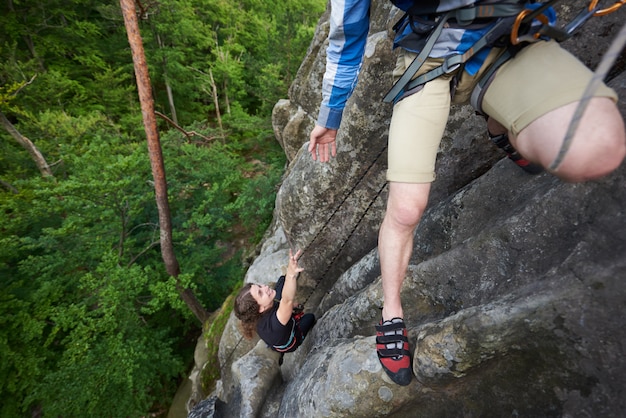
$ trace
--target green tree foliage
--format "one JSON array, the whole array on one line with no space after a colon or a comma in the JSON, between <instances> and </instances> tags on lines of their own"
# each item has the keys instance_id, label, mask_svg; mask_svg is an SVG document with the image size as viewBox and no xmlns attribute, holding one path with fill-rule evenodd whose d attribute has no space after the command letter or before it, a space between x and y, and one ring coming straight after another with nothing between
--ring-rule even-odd
<instances>
[{"instance_id":1,"label":"green tree foliage","mask_svg":"<svg viewBox=\"0 0 626 418\"><path fill-rule=\"evenodd\" d=\"M140 23L158 109L169 116L172 110L168 98L168 85L181 125L205 120L213 102L207 76L211 70L214 74L222 109L237 101L247 114L268 114L277 99L283 97L300 64L326 2L320 0L276 1L240 0L236 2L219 0L162 0L158 2L140 2L147 7L141 10ZM5 2L0 7L0 86L29 80L36 75L36 81L18 97L20 107L32 113L42 108L57 109L76 115L106 109L107 116L118 122L137 102L136 96L128 88L133 82L132 62L119 5L99 0L49 1L26 0L18 2ZM267 86L278 86L276 91Z\"/></svg>"},{"instance_id":2,"label":"green tree foliage","mask_svg":"<svg viewBox=\"0 0 626 418\"><path fill-rule=\"evenodd\" d=\"M135 416L159 399L168 399L159 390L147 391L150 387L171 384L183 370L186 351L179 351L180 338L193 326L191 315L179 299L172 280L165 275L158 246L158 220L145 145L114 137L101 126L100 136L66 145L61 156L66 176L55 183L37 177L13 182L19 193L0 193L0 212L5 220L1 227L0 271L2 291L1 372L9 378L0 387L4 399L22 401L28 406L43 402L43 408L57 414L84 411L112 411L107 416ZM198 293L209 309L216 309L242 277L243 268L232 240L258 235L270 221L271 207L256 206L255 201L260 192L272 200L282 165L265 166L249 163L228 144L191 142L175 130L163 136L164 154L170 181L175 245L181 264L184 281ZM20 405L8 401L3 407L14 412ZM273 183L265 183L258 178L274 179ZM244 220L253 213L255 220Z\"/></svg>"},{"instance_id":3,"label":"green tree foliage","mask_svg":"<svg viewBox=\"0 0 626 418\"><path fill-rule=\"evenodd\" d=\"M200 330L176 291L174 280L165 273L159 247L158 217L129 48L119 4L95 0L16 0L0 3L0 109L20 133L32 140L52 167L55 178L42 178L30 157L6 132L0 130L0 377L0 417L24 417L41 412L43 416L138 417L166 407L189 364ZM319 0L275 1L163 0L145 3L140 18L157 109L177 124L159 119L172 213L175 250L181 266L180 280L197 294L208 310L217 310L243 277L242 254L258 242L270 222L278 183L286 160L273 135L269 120L272 107L285 93L303 57L325 3ZM218 108L222 126L216 123Z\"/></svg>"},{"instance_id":4,"label":"green tree foliage","mask_svg":"<svg viewBox=\"0 0 626 418\"><path fill-rule=\"evenodd\" d=\"M43 409L48 416L138 416L147 411L157 398L164 395L158 389L152 393L150 388L159 388L158 383L176 376L181 369L182 359L175 354L176 339L168 330L152 322L143 306L149 295L146 290L154 273L135 265L127 269L119 265L117 254L104 254L103 259L94 272L81 275L76 291L84 295L78 302L62 301L52 309L50 319L54 324L47 339L48 344L57 343L64 348L58 354L55 365L27 397L27 401L37 402L44 399Z\"/></svg>"}]
</instances>

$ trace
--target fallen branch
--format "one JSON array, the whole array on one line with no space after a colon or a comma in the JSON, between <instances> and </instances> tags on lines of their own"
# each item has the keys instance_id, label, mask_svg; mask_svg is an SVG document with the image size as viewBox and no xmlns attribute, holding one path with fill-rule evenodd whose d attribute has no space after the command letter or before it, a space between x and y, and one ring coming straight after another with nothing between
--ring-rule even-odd
<instances>
[{"instance_id":1,"label":"fallen branch","mask_svg":"<svg viewBox=\"0 0 626 418\"><path fill-rule=\"evenodd\" d=\"M9 191L14 192L12 193L17 194L18 192L18 191L14 186L7 182L1 179L0 180L0 185L1 185Z\"/></svg>"},{"instance_id":2,"label":"fallen branch","mask_svg":"<svg viewBox=\"0 0 626 418\"><path fill-rule=\"evenodd\" d=\"M207 137L194 131L187 131L175 123L175 122L165 115L155 110L155 114L160 117L167 121L170 124L176 129L181 132L188 138L192 136L198 136L208 141L215 139L215 137Z\"/></svg>"}]
</instances>

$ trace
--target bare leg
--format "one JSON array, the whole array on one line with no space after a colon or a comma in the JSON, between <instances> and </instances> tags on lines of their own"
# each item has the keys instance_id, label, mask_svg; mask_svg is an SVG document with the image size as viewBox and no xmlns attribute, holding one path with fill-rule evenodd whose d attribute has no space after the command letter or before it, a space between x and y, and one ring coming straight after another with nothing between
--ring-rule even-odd
<instances>
[{"instance_id":1,"label":"bare leg","mask_svg":"<svg viewBox=\"0 0 626 418\"><path fill-rule=\"evenodd\" d=\"M385 321L396 317L403 318L403 312L400 295L401 289L413 248L413 234L427 205L430 188L430 183L423 183L415 184L390 182L386 214L380 228L378 249L380 258L384 301L382 315Z\"/></svg>"},{"instance_id":2,"label":"bare leg","mask_svg":"<svg viewBox=\"0 0 626 418\"><path fill-rule=\"evenodd\" d=\"M487 126L488 132L492 134L493 135L499 135L507 132L507 129L493 118L489 117L487 120Z\"/></svg>"},{"instance_id":3,"label":"bare leg","mask_svg":"<svg viewBox=\"0 0 626 418\"><path fill-rule=\"evenodd\" d=\"M626 154L626 135L623 120L615 103L608 98L596 97L590 101L572 140L570 148L561 165L553 174L566 181L573 182L580 182L605 176L619 167ZM512 145L527 159L548 168L557 156L574 112L579 103L571 103L550 112L532 122L515 137L509 134ZM489 119L488 126L493 133L501 133L504 128L494 120Z\"/></svg>"}]
</instances>

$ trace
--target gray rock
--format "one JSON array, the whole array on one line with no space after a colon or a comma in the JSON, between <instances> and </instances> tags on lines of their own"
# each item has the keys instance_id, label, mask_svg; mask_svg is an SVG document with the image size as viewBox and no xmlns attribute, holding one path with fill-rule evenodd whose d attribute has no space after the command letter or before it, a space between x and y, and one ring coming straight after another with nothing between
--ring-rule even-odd
<instances>
[{"instance_id":1,"label":"gray rock","mask_svg":"<svg viewBox=\"0 0 626 418\"><path fill-rule=\"evenodd\" d=\"M328 13L324 15L287 99L276 104L273 116L274 130L290 162L276 202L275 221L259 254L247 273L246 281L274 281L290 247L304 250L298 297L319 321L298 351L286 355L282 367L262 343L244 341L231 317L220 343L221 381L208 403L212 415L195 416L322 417L591 416L626 417L626 363L624 359L626 307L626 187L626 166L602 180L581 184L566 184L547 174L529 176L502 155L486 138L484 122L467 106L454 106L440 149L429 207L415 233L414 249L402 294L413 357L414 382L405 388L392 383L381 368L374 349L374 324L379 320L382 297L379 263L376 250L378 228L385 209L386 138L391 108L380 101L391 85L389 74L394 62L388 35L395 15L387 1L373 0L373 21L360 81L346 109L338 141L338 156L327 165L313 162L305 149L321 97L321 79L324 69ZM616 13L591 20L578 35L563 44L593 69L626 19L626 7ZM626 76L622 58L611 73L611 86L626 98ZM559 15L572 17L587 1L559 2ZM626 115L626 101L620 100L621 113Z\"/></svg>"}]
</instances>

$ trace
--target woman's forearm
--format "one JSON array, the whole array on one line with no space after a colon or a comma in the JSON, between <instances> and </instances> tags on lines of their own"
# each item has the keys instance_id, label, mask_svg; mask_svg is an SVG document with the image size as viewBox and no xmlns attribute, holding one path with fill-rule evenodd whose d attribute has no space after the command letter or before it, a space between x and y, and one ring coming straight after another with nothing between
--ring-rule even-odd
<instances>
[{"instance_id":1,"label":"woman's forearm","mask_svg":"<svg viewBox=\"0 0 626 418\"><path fill-rule=\"evenodd\" d=\"M303 269L298 266L297 260L301 252L299 250L295 255L290 251L289 257L289 262L285 276L285 280L282 291L281 299L277 313L279 321L284 325L290 320L293 308L297 287L297 276Z\"/></svg>"}]
</instances>

